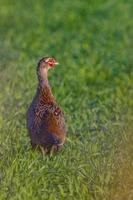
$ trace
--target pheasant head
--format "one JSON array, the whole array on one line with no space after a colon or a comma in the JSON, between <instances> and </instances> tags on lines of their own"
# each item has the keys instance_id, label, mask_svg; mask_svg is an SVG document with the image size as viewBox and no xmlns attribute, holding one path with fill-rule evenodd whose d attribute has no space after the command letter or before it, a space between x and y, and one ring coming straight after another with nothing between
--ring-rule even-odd
<instances>
[{"instance_id":1,"label":"pheasant head","mask_svg":"<svg viewBox=\"0 0 133 200\"><path fill-rule=\"evenodd\" d=\"M37 73L39 81L43 82L42 81L44 80L45 82L47 79L47 74L48 70L54 67L54 66L59 64L54 58L50 57L46 57L42 58L38 63L37 68Z\"/></svg>"}]
</instances>

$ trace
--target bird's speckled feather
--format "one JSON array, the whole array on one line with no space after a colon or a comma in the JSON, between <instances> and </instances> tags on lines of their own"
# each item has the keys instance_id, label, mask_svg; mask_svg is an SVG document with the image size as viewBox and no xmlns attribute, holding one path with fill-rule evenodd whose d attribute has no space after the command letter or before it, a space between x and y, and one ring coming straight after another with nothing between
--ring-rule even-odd
<instances>
[{"instance_id":1,"label":"bird's speckled feather","mask_svg":"<svg viewBox=\"0 0 133 200\"><path fill-rule=\"evenodd\" d=\"M49 85L47 84L41 84L41 79L39 76L39 82L35 97L34 97L32 102L27 112L27 127L31 141L32 145L35 147L39 145L44 148L44 150L48 148L48 149L53 147L51 146L55 146L59 147L62 144L64 143L65 139L66 132L65 127L65 123L64 116L61 110L55 101L53 96ZM39 71L39 66L38 69ZM43 77L46 78L48 77Z\"/></svg>"}]
</instances>

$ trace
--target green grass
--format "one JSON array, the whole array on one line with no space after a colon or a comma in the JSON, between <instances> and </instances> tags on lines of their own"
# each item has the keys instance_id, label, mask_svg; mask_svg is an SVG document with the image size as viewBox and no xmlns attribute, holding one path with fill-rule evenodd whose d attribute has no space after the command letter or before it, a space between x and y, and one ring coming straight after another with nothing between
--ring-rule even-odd
<instances>
[{"instance_id":1,"label":"green grass","mask_svg":"<svg viewBox=\"0 0 133 200\"><path fill-rule=\"evenodd\" d=\"M29 0L18 1L0 0L0 82L0 111L2 114L0 117L0 199L25 200L93 200L129 200L133 199L133 179L131 154L132 146L132 137L133 83L133 58L132 56L133 20L132 16L133 4L131 0L98 0L82 1L76 0L58 1ZM25 114L28 106L35 92L36 84L37 84L35 71L37 61L43 56L54 55L61 65L49 72L49 80L55 97L65 114L68 131L67 141L58 154L50 158L44 157L37 152L33 152L30 146L29 140L25 126Z\"/></svg>"}]
</instances>

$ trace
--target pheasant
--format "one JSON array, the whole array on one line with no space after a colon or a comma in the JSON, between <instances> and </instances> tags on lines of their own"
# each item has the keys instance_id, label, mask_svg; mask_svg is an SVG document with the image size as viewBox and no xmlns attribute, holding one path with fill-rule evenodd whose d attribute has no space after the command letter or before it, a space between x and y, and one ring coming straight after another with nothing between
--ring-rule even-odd
<instances>
[{"instance_id":1,"label":"pheasant","mask_svg":"<svg viewBox=\"0 0 133 200\"><path fill-rule=\"evenodd\" d=\"M48 70L52 68L56 65L58 64L54 58L48 57L43 57L39 62L37 66L38 86L37 85L36 93L32 101L32 102L27 111L26 118L26 124L30 138L32 147L35 148L39 148L42 152L43 154L47 154L51 152L56 152L59 148L60 146L64 144L66 135L66 133L64 115L60 108L55 101L50 88L47 75L48 75Z\"/></svg>"}]
</instances>

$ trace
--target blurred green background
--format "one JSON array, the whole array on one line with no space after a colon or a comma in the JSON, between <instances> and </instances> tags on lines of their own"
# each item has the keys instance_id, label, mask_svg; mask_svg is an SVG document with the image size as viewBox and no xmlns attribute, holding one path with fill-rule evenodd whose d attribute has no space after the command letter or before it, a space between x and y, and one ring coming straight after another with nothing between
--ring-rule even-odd
<instances>
[{"instance_id":1,"label":"blurred green background","mask_svg":"<svg viewBox=\"0 0 133 200\"><path fill-rule=\"evenodd\" d=\"M62 199L71 200L129 200L133 199L133 173L132 169L133 165L132 156L133 149L132 144L133 140L132 131L133 127L132 123L133 99L133 49L132 45L133 33L133 20L132 16L133 4L132 0L86 0L82 1L78 0L61 0L63 1L55 0L29 0L18 1L12 0L0 0L0 114L0 189L0 199L4 199L19 200L23 199L44 200L58 200ZM68 132L66 144L62 148L59 153L51 158L44 157L31 149L25 126L25 114L35 92L37 82L35 70L38 60L44 56L54 56L60 64L60 65L49 72L49 81L54 95L65 114Z\"/></svg>"}]
</instances>

